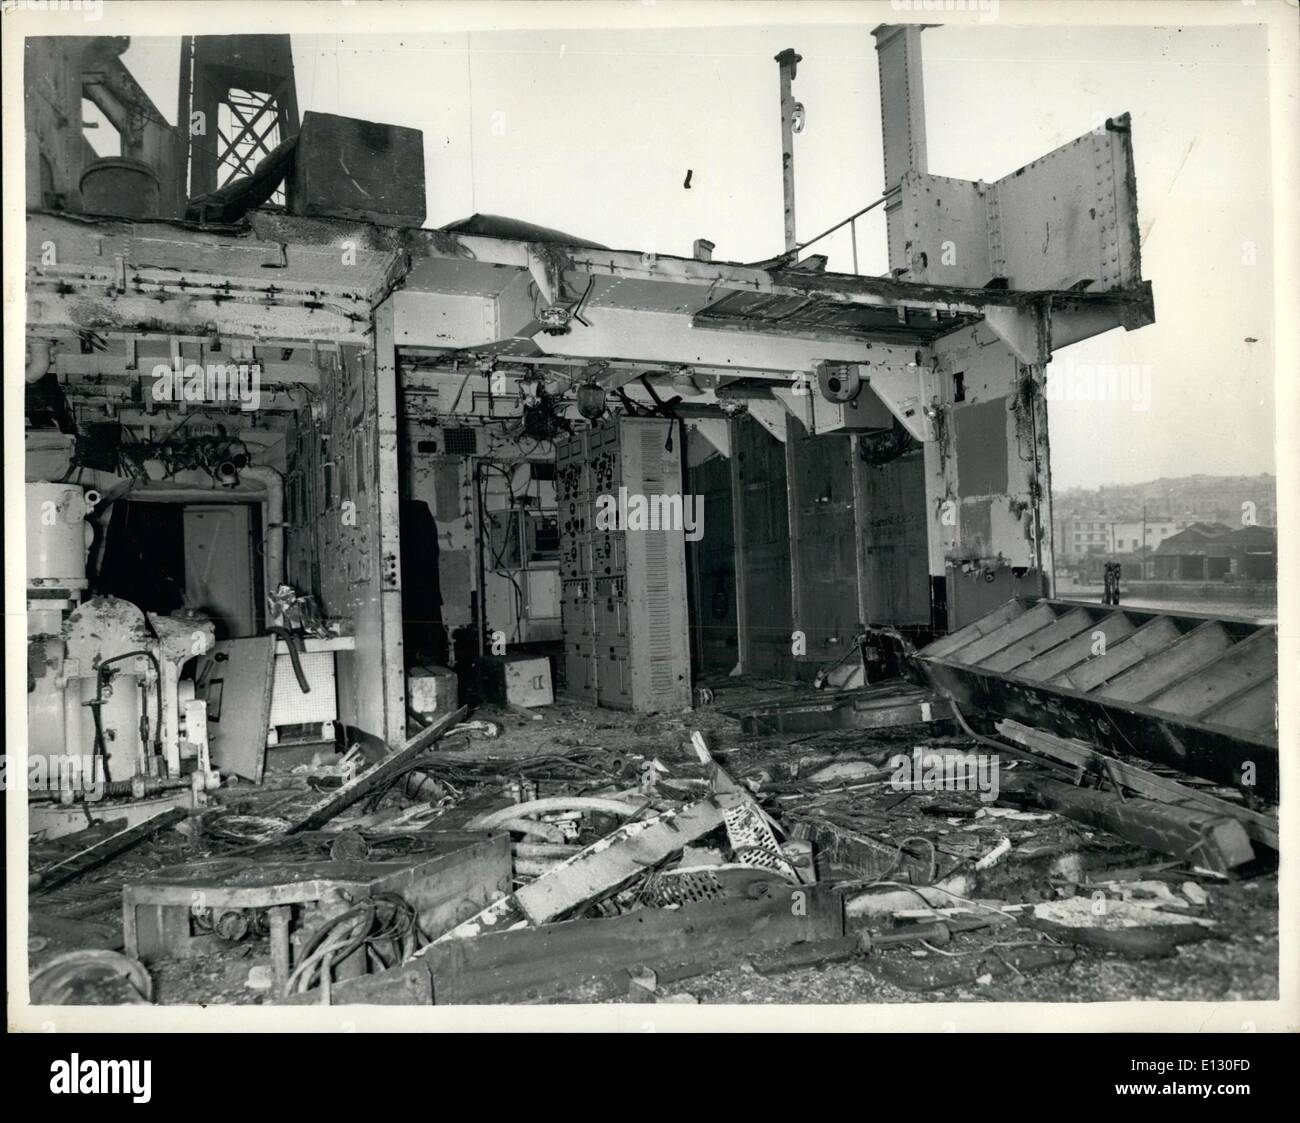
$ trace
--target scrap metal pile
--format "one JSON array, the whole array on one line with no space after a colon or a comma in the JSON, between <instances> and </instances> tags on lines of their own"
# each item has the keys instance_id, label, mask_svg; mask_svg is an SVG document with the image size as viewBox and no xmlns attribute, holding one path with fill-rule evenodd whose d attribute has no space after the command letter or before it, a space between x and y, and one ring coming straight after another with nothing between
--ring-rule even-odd
<instances>
[{"instance_id":1,"label":"scrap metal pile","mask_svg":"<svg viewBox=\"0 0 1300 1123\"><path fill-rule=\"evenodd\" d=\"M754 734L774 707L747 703L743 685L719 688L727 705L639 724L630 716L556 705L541 719L470 720L466 708L445 715L391 752L368 748L271 776L260 787L231 787L183 823L183 853L121 881L124 956L105 950L39 964L33 987L57 1001L87 1000L73 982L114 980L137 1001L185 1001L197 997L170 985L176 974L232 956L243 990L230 1001L439 1004L620 1000L693 1001L682 981L736 968L756 978L824 964L855 964L872 990L937 993L1066 972L1081 957L1165 959L1188 943L1224 938L1206 890L1270 867L1269 814L1206 784L1193 785L1010 721L974 737L944 716L887 728L853 729L832 711L823 729L798 736ZM899 685L900 713L917 704L915 687ZM878 714L890 687L862 692ZM33 906L58 904L58 889ZM806 695L785 704L807 711Z\"/></svg>"}]
</instances>

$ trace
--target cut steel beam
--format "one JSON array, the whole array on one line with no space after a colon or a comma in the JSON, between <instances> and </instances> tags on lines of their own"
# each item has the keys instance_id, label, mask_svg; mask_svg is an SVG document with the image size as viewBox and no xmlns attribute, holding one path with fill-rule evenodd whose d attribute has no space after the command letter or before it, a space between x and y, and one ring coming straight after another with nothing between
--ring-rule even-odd
<instances>
[{"instance_id":1,"label":"cut steel beam","mask_svg":"<svg viewBox=\"0 0 1300 1123\"><path fill-rule=\"evenodd\" d=\"M1187 808L1140 798L1125 799L1115 793L1082 788L1046 778L1035 778L1024 783L1024 788L1038 804L1095 828L1107 831L1138 845L1172 855L1214 872L1225 873L1254 859L1255 855L1244 827L1238 820L1196 808Z\"/></svg>"},{"instance_id":2,"label":"cut steel beam","mask_svg":"<svg viewBox=\"0 0 1300 1123\"><path fill-rule=\"evenodd\" d=\"M879 688L820 696L815 699L773 704L749 711L742 716L742 731L753 734L785 733L792 734L838 729L874 729L935 722L952 719L950 703L930 692L918 689L899 689L894 685L883 694Z\"/></svg>"},{"instance_id":3,"label":"cut steel beam","mask_svg":"<svg viewBox=\"0 0 1300 1123\"><path fill-rule=\"evenodd\" d=\"M1187 807L1196 807L1215 814L1238 819L1250 837L1276 850L1279 846L1279 826L1275 816L1232 803L1169 778L1103 754L1085 742L1057 737L1011 720L1004 720L995 725L999 734L1033 751L1065 763L1102 775L1142 796L1159 801Z\"/></svg>"}]
</instances>

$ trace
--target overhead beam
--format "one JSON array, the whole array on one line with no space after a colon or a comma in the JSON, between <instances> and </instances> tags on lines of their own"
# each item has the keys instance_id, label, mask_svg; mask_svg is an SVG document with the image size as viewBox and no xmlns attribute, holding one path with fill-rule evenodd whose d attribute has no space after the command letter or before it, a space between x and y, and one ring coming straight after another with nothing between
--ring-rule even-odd
<instances>
[{"instance_id":1,"label":"overhead beam","mask_svg":"<svg viewBox=\"0 0 1300 1123\"><path fill-rule=\"evenodd\" d=\"M1150 284L1108 293L1043 290L1030 291L915 283L883 277L761 269L755 266L607 249L554 245L553 252L565 258L565 273L688 284L711 289L718 299L732 291L830 300L839 303L927 309L934 305L949 312L981 315L987 307L1036 308L1048 297L1054 309L1086 308L1109 309L1119 327L1125 308L1150 306ZM303 244L354 245L359 253L400 252L414 259L404 291L424 291L414 263L420 256L529 269L535 253L526 242L433 230L383 228L339 220L305 219L258 211L249 217L259 239Z\"/></svg>"},{"instance_id":2,"label":"overhead beam","mask_svg":"<svg viewBox=\"0 0 1300 1123\"><path fill-rule=\"evenodd\" d=\"M97 293L68 293L33 286L29 280L26 327L30 331L59 331L63 329L130 332L153 334L183 334L199 329L260 340L269 338L360 343L368 337L370 313L290 304L271 305L181 294L118 294L102 290Z\"/></svg>"},{"instance_id":3,"label":"overhead beam","mask_svg":"<svg viewBox=\"0 0 1300 1123\"><path fill-rule=\"evenodd\" d=\"M703 365L731 371L810 371L820 359L854 362L910 356L915 350L851 340L817 341L783 336L717 331L694 327L686 316L604 307L591 312L589 328L575 322L564 335L536 334L535 341L548 355L600 360L683 366ZM472 331L477 299L405 290L395 295L396 337L400 345L472 348L483 341L482 331ZM450 301L468 302L458 310Z\"/></svg>"}]
</instances>

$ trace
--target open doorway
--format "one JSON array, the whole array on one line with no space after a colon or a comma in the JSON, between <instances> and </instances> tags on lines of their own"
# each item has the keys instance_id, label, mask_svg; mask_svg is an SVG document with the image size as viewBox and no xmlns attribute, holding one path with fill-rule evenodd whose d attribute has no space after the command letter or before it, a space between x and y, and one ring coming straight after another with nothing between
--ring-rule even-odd
<instances>
[{"instance_id":1,"label":"open doorway","mask_svg":"<svg viewBox=\"0 0 1300 1123\"><path fill-rule=\"evenodd\" d=\"M217 640L258 635L264 621L264 583L261 553L261 510L258 504L230 502L210 503L135 500L117 500L101 534L100 559L95 578L95 591L129 600L147 611L167 615L185 607L213 620Z\"/></svg>"}]
</instances>

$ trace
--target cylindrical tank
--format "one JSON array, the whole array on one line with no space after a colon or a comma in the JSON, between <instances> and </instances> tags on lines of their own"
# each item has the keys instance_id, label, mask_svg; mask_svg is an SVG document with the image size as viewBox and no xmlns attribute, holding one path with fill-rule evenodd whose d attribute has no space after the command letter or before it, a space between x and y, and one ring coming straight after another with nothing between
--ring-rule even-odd
<instances>
[{"instance_id":1,"label":"cylindrical tank","mask_svg":"<svg viewBox=\"0 0 1300 1123\"><path fill-rule=\"evenodd\" d=\"M65 703L65 692L54 668L47 668L45 673L35 679L34 688L27 696L28 716L28 750L29 758L40 756L48 759L64 754L66 733L64 723Z\"/></svg>"},{"instance_id":2,"label":"cylindrical tank","mask_svg":"<svg viewBox=\"0 0 1300 1123\"><path fill-rule=\"evenodd\" d=\"M80 180L83 212L87 213L143 220L157 218L160 213L160 188L158 176L151 167L139 161L115 157L98 159L85 167Z\"/></svg>"},{"instance_id":3,"label":"cylindrical tank","mask_svg":"<svg viewBox=\"0 0 1300 1123\"><path fill-rule=\"evenodd\" d=\"M81 488L63 483L35 482L26 484L27 587L49 587L79 589L87 587L86 560L92 529L85 519L88 508Z\"/></svg>"}]
</instances>

